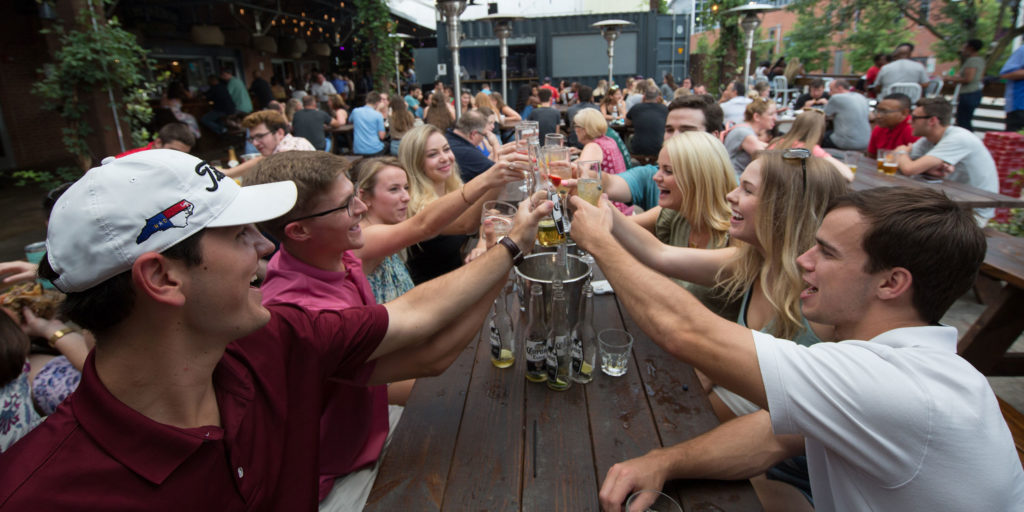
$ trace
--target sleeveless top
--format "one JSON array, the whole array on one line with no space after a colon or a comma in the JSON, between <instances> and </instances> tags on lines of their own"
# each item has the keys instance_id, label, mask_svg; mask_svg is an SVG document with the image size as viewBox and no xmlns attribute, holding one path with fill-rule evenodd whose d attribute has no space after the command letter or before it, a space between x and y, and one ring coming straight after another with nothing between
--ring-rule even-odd
<instances>
[{"instance_id":1,"label":"sleeveless top","mask_svg":"<svg viewBox=\"0 0 1024 512\"><path fill-rule=\"evenodd\" d=\"M606 135L597 138L593 142L599 146L602 152L601 168L603 172L610 174L618 174L623 172L627 169L621 152L613 139ZM619 202L614 202L615 206L623 213L627 215L631 215L633 211L633 207Z\"/></svg>"},{"instance_id":2,"label":"sleeveless top","mask_svg":"<svg viewBox=\"0 0 1024 512\"><path fill-rule=\"evenodd\" d=\"M440 235L432 239L424 241L409 247L407 263L410 275L415 284L419 284L461 267L463 261L462 252L463 246L469 237L465 235Z\"/></svg>"},{"instance_id":3,"label":"sleeveless top","mask_svg":"<svg viewBox=\"0 0 1024 512\"><path fill-rule=\"evenodd\" d=\"M655 236L662 242L668 245L679 247L687 247L691 228L685 217L675 210L662 208L655 225ZM704 286L681 280L672 279L678 284L686 289L712 311L722 317L728 319L735 318L740 309L740 301L731 301L727 298L719 295L712 287ZM726 247L728 243L728 238L720 245L714 245L713 239L709 241L705 249L716 249Z\"/></svg>"},{"instance_id":4,"label":"sleeveless top","mask_svg":"<svg viewBox=\"0 0 1024 512\"><path fill-rule=\"evenodd\" d=\"M792 340L798 344L805 346L810 346L822 341L814 332L806 318L802 318L803 327ZM741 301L739 316L737 322L742 326L747 327L746 320L746 314L753 286L751 286L744 295ZM760 331L768 334L772 334L774 330L774 320L764 326Z\"/></svg>"},{"instance_id":5,"label":"sleeveless top","mask_svg":"<svg viewBox=\"0 0 1024 512\"><path fill-rule=\"evenodd\" d=\"M367 277L370 283L376 302L382 304L389 302L412 289L414 285L408 269L398 254L396 253L385 258Z\"/></svg>"}]
</instances>

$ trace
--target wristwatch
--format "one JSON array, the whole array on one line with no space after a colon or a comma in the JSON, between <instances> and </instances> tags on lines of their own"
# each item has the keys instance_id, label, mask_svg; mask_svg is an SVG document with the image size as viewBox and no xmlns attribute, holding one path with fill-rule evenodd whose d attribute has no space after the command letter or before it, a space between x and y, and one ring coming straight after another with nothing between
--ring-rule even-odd
<instances>
[{"instance_id":1,"label":"wristwatch","mask_svg":"<svg viewBox=\"0 0 1024 512\"><path fill-rule=\"evenodd\" d=\"M76 329L69 327L65 327L54 332L48 339L48 343L51 348L55 348L55 343L63 337L73 332L76 332Z\"/></svg>"},{"instance_id":2,"label":"wristwatch","mask_svg":"<svg viewBox=\"0 0 1024 512\"><path fill-rule=\"evenodd\" d=\"M524 261L524 254L516 243L508 236L504 236L497 242L506 248L509 252L512 259L513 265L518 266Z\"/></svg>"}]
</instances>

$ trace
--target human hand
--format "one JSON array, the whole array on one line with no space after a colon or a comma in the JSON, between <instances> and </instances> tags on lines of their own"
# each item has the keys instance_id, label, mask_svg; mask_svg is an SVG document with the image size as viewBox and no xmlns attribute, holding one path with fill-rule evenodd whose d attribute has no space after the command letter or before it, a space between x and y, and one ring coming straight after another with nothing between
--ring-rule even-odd
<instances>
[{"instance_id":1,"label":"human hand","mask_svg":"<svg viewBox=\"0 0 1024 512\"><path fill-rule=\"evenodd\" d=\"M955 170L954 166L946 162L942 162L942 163L930 169L926 170L923 174L928 176L942 179L950 175Z\"/></svg>"},{"instance_id":2,"label":"human hand","mask_svg":"<svg viewBox=\"0 0 1024 512\"><path fill-rule=\"evenodd\" d=\"M513 164L506 160L502 160L497 162L477 178L483 178L485 183L487 184L486 188L492 188L502 186L508 183L525 179L525 171L517 164Z\"/></svg>"},{"instance_id":3,"label":"human hand","mask_svg":"<svg viewBox=\"0 0 1024 512\"><path fill-rule=\"evenodd\" d=\"M611 203L606 194L602 194L599 206L594 206L577 196L572 196L569 201L574 209L574 213L571 230L572 238L582 248L592 253L592 249L598 245L598 240L605 236L610 236L614 220Z\"/></svg>"},{"instance_id":4,"label":"human hand","mask_svg":"<svg viewBox=\"0 0 1024 512\"><path fill-rule=\"evenodd\" d=\"M5 276L0 279L0 284L5 285L11 285L34 280L36 277L38 268L36 264L25 261L10 261L8 262L0 262L0 276Z\"/></svg>"},{"instance_id":5,"label":"human hand","mask_svg":"<svg viewBox=\"0 0 1024 512\"><path fill-rule=\"evenodd\" d=\"M486 219L482 222L481 229L481 241L484 243L478 243L465 258L465 263L468 263L484 254L491 247L497 243L497 237L494 228L493 221L490 219Z\"/></svg>"},{"instance_id":6,"label":"human hand","mask_svg":"<svg viewBox=\"0 0 1024 512\"><path fill-rule=\"evenodd\" d=\"M22 307L22 319L21 328L24 333L31 337L37 337L47 339L59 330L68 328L63 321L55 319L48 319L35 315L29 307Z\"/></svg>"},{"instance_id":7,"label":"human hand","mask_svg":"<svg viewBox=\"0 0 1024 512\"><path fill-rule=\"evenodd\" d=\"M901 145L893 149L893 151L898 153L901 152L906 154L910 154L909 153L911 147L912 146L904 144L906 145Z\"/></svg>"},{"instance_id":8,"label":"human hand","mask_svg":"<svg viewBox=\"0 0 1024 512\"><path fill-rule=\"evenodd\" d=\"M546 191L538 191L530 197L525 199L518 204L518 209L514 219L513 228L509 235L525 254L531 252L535 241L539 222L550 214L553 208L553 203L547 199Z\"/></svg>"},{"instance_id":9,"label":"human hand","mask_svg":"<svg viewBox=\"0 0 1024 512\"><path fill-rule=\"evenodd\" d=\"M659 464L655 463L657 458L654 451L644 456L615 464L609 470L599 492L599 498L602 509L607 512L620 512L628 496L634 492L647 489L659 490L663 488L665 480ZM644 510L655 501L656 495L648 496L643 496L633 503L635 510Z\"/></svg>"}]
</instances>

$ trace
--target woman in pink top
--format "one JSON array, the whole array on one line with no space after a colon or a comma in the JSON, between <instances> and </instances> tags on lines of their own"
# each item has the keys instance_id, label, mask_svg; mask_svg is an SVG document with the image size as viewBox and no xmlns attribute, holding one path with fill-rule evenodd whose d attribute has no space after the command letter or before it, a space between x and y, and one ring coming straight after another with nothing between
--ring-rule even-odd
<instances>
[{"instance_id":1,"label":"woman in pink top","mask_svg":"<svg viewBox=\"0 0 1024 512\"><path fill-rule=\"evenodd\" d=\"M618 174L626 170L626 165L622 155L615 141L605 135L608 125L603 115L598 110L586 108L579 111L575 116L573 120L577 138L584 146L578 160L584 161L591 160L601 160L603 171L612 174ZM616 207L626 215L632 215L633 207L616 202Z\"/></svg>"},{"instance_id":2,"label":"woman in pink top","mask_svg":"<svg viewBox=\"0 0 1024 512\"><path fill-rule=\"evenodd\" d=\"M789 131L783 136L775 139L768 145L767 149L811 148L812 155L826 160L841 173L847 181L853 181L854 175L850 168L823 149L819 145L824 135L826 126L824 113L817 109L805 109L795 120Z\"/></svg>"}]
</instances>

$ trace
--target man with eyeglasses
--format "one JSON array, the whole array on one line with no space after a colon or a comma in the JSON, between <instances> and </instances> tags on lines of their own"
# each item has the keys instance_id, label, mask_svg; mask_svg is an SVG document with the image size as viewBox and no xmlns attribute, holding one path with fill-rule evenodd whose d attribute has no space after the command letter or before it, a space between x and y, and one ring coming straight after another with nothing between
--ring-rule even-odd
<instances>
[{"instance_id":1,"label":"man with eyeglasses","mask_svg":"<svg viewBox=\"0 0 1024 512\"><path fill-rule=\"evenodd\" d=\"M249 134L248 139L259 152L261 156L253 158L232 168L221 170L225 175L235 178L243 176L256 166L261 157L265 157L279 152L292 151L315 151L316 149L311 142L304 138L294 136L288 133L289 125L283 114L273 110L263 110L248 115L243 119L242 126L247 129Z\"/></svg>"},{"instance_id":2,"label":"man with eyeglasses","mask_svg":"<svg viewBox=\"0 0 1024 512\"><path fill-rule=\"evenodd\" d=\"M967 184L986 191L998 192L998 176L994 160L980 138L964 128L950 125L952 114L952 107L948 101L942 98L922 98L911 114L913 134L922 138L911 145L903 145L896 148L899 171L905 175L924 175ZM994 216L994 208L975 209L979 224L983 225Z\"/></svg>"},{"instance_id":3,"label":"man with eyeglasses","mask_svg":"<svg viewBox=\"0 0 1024 512\"><path fill-rule=\"evenodd\" d=\"M878 103L874 112L874 120L876 125L872 130L866 154L872 158L876 157L878 151L884 149L894 149L899 146L916 142L919 137L914 135L910 117L911 107L911 99L903 93L893 93L886 96Z\"/></svg>"},{"instance_id":4,"label":"man with eyeglasses","mask_svg":"<svg viewBox=\"0 0 1024 512\"><path fill-rule=\"evenodd\" d=\"M363 271L362 261L352 252L365 246L360 224L368 208L347 176L350 165L343 157L322 152L308 153L276 154L263 160L246 179L246 186L283 181L294 181L299 191L295 207L280 218L261 223L260 227L282 243L268 264L266 278L261 288L265 307L288 306L310 311L335 310L377 304L370 285ZM361 510L375 479L378 460L402 412L403 396L410 383L390 384L438 374L446 368L479 329L484 305L466 309L467 323L454 322L444 331L449 335L433 339L425 334L420 342L383 358L372 367L344 381L331 381L326 387L320 434L319 496L326 510ZM484 178L466 184L463 189L440 198L422 213L447 223L466 210L468 202L475 202L494 186L518 178L522 174L504 166L504 180L487 185ZM463 293L453 289L438 296Z\"/></svg>"}]
</instances>

